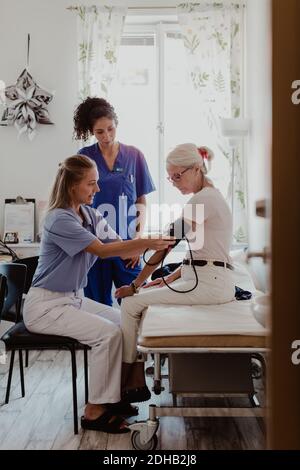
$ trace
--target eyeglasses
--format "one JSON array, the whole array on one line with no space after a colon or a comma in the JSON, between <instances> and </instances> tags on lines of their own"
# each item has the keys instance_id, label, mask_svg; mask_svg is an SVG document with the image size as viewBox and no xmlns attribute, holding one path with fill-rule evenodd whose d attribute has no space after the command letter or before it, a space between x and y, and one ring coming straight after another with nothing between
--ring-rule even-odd
<instances>
[{"instance_id":1,"label":"eyeglasses","mask_svg":"<svg viewBox=\"0 0 300 470\"><path fill-rule=\"evenodd\" d=\"M176 173L172 176L169 176L167 177L168 181L173 182L178 182L180 181L183 174L187 171L193 168L194 167L189 167L187 168L181 172L180 173Z\"/></svg>"}]
</instances>

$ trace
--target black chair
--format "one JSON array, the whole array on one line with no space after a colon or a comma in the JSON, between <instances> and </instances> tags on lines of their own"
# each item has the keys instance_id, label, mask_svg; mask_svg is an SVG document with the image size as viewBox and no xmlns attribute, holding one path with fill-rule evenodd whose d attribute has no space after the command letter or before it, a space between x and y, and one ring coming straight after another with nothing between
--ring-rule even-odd
<instances>
[{"instance_id":1,"label":"black chair","mask_svg":"<svg viewBox=\"0 0 300 470\"><path fill-rule=\"evenodd\" d=\"M39 256L30 257L21 259L15 257L12 262L14 263L23 264L27 267L25 283L24 290L24 294L27 294L31 286L32 280L38 264ZM6 321L16 322L22 320L23 298L20 311L20 318L16 318L16 314L15 305L12 305L11 308L6 311L5 316L4 313L2 319ZM25 367L29 367L28 366L29 351L27 349L25 357Z\"/></svg>"},{"instance_id":2,"label":"black chair","mask_svg":"<svg viewBox=\"0 0 300 470\"><path fill-rule=\"evenodd\" d=\"M5 276L1 274L0 275L0 317L1 319L1 314L3 307L6 294L7 285L7 281Z\"/></svg>"},{"instance_id":3,"label":"black chair","mask_svg":"<svg viewBox=\"0 0 300 470\"><path fill-rule=\"evenodd\" d=\"M39 256L29 257L30 258L18 259L12 261L12 263L21 264L26 266L26 275L23 294L27 294L31 286L32 280L36 269L38 264ZM5 316L3 313L2 320L16 322L16 317L15 305L12 305L10 309L6 311ZM22 317L22 306L21 304L20 316L17 320L18 322ZM22 303L23 305L23 300Z\"/></svg>"},{"instance_id":4,"label":"black chair","mask_svg":"<svg viewBox=\"0 0 300 470\"><path fill-rule=\"evenodd\" d=\"M26 272L26 276L24 290L24 294L27 294L31 286L33 277L37 267L38 266L39 256L32 256L34 257L30 257L18 259L14 260L13 263L26 265L27 270Z\"/></svg>"},{"instance_id":5,"label":"black chair","mask_svg":"<svg viewBox=\"0 0 300 470\"><path fill-rule=\"evenodd\" d=\"M77 375L76 364L76 350L80 349L84 351L84 367L85 389L85 401L87 404L88 398L88 351L90 347L81 343L73 338L63 336L31 333L26 328L24 322L20 320L22 300L26 279L26 273L27 269L25 265L21 264L7 263L9 264L0 264L0 269L1 279L5 278L4 284L8 285L1 289L8 292L4 296L2 311L0 309L0 321L6 317L7 312L15 310L16 320L15 325L8 329L1 338L5 345L7 351L11 351L10 364L6 391L5 404L9 402L10 389L14 363L15 352L19 351L19 360L22 398L25 396L25 392L24 373L22 351L39 350L60 350L62 349L69 350L71 354L72 377L73 399L74 433L78 435L78 415L76 379Z\"/></svg>"}]
</instances>

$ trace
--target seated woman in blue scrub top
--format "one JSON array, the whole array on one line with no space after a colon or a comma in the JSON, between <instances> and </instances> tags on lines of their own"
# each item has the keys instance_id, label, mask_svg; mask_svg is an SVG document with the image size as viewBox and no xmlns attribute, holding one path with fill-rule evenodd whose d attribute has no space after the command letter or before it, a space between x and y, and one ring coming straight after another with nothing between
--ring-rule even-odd
<instances>
[{"instance_id":1,"label":"seated woman in blue scrub top","mask_svg":"<svg viewBox=\"0 0 300 470\"><path fill-rule=\"evenodd\" d=\"M142 235L145 221L146 195L155 190L153 182L144 156L137 148L120 143L116 139L116 128L118 124L118 119L113 107L105 100L101 98L88 98L77 107L74 116L74 132L77 139L85 141L93 134L97 140L95 144L82 148L78 153L90 157L97 165L99 173L99 181L100 191L95 195L93 207L98 209L106 218L109 224L120 236L123 240L136 238ZM140 257L138 256L126 260L116 257L103 260L99 259L90 271L88 277L88 284L85 290L85 296L107 305L112 305L112 297L111 293L113 281L117 289L123 285L128 285L134 280L141 270Z\"/></svg>"},{"instance_id":2,"label":"seated woman in blue scrub top","mask_svg":"<svg viewBox=\"0 0 300 470\"><path fill-rule=\"evenodd\" d=\"M109 306L84 298L82 291L87 282L87 273L98 257L104 258L114 256L134 256L143 252L146 248L163 250L174 243L169 239L165 240L157 238L122 241L99 212L90 206L95 195L100 190L97 183L99 176L95 162L87 157L75 155L66 159L59 167L49 200L49 206L44 225L38 266L30 289L26 297L23 310L24 322L29 331L36 333L70 336L91 347L89 363L90 368L89 381L89 398L81 422L82 428L112 433L130 432L122 416L135 415L137 410L127 402L121 401L121 381L122 337L120 327L120 311Z\"/></svg>"}]
</instances>

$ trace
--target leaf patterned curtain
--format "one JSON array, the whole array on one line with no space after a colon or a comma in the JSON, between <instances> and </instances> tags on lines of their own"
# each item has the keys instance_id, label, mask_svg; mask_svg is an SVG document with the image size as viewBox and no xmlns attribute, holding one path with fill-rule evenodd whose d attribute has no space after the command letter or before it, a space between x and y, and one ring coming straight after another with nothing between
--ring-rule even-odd
<instances>
[{"instance_id":1,"label":"leaf patterned curtain","mask_svg":"<svg viewBox=\"0 0 300 470\"><path fill-rule=\"evenodd\" d=\"M93 6L88 7L80 6L72 8L77 12L77 35L78 57L79 89L79 98L84 99L88 96L97 96L108 98L111 84L115 75L118 52L127 11L127 6Z\"/></svg>"},{"instance_id":2,"label":"leaf patterned curtain","mask_svg":"<svg viewBox=\"0 0 300 470\"><path fill-rule=\"evenodd\" d=\"M181 3L177 8L178 18L181 29L190 70L190 74L197 104L203 111L203 123L208 129L215 143L216 163L218 166L218 158L226 159L229 168L228 174L233 175L232 168L234 168L234 175L229 184L227 195L228 202L232 205L233 199L234 237L236 242L247 242L247 222L245 188L246 190L245 164L242 151L242 146L237 145L233 153L229 145L227 139L222 136L220 125L220 118L236 118L241 117L241 105L242 101L241 92L243 28L244 6L240 1L225 0L218 2L211 0L201 0L196 3Z\"/></svg>"}]
</instances>

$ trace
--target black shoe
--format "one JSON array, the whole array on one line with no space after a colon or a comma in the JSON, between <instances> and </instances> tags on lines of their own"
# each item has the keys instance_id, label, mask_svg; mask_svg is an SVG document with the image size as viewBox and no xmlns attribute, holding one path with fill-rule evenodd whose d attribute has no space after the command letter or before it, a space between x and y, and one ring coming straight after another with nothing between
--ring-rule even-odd
<instances>
[{"instance_id":1,"label":"black shoe","mask_svg":"<svg viewBox=\"0 0 300 470\"><path fill-rule=\"evenodd\" d=\"M128 403L143 402L148 401L151 397L151 393L147 386L146 386L138 388L132 389L130 389L125 391L122 396L122 401L124 401Z\"/></svg>"},{"instance_id":2,"label":"black shoe","mask_svg":"<svg viewBox=\"0 0 300 470\"><path fill-rule=\"evenodd\" d=\"M131 406L129 402L123 401L119 401L121 402L113 403L106 403L105 406L108 410L114 414L120 415L124 417L137 416L139 412L139 408L136 406Z\"/></svg>"},{"instance_id":3,"label":"black shoe","mask_svg":"<svg viewBox=\"0 0 300 470\"><path fill-rule=\"evenodd\" d=\"M123 418L119 416L114 416L111 412L107 410L102 415L95 419L91 420L86 419L83 415L81 418L81 428L88 430L95 430L115 434L121 434L130 432L130 429L127 427L120 427L124 422Z\"/></svg>"}]
</instances>

